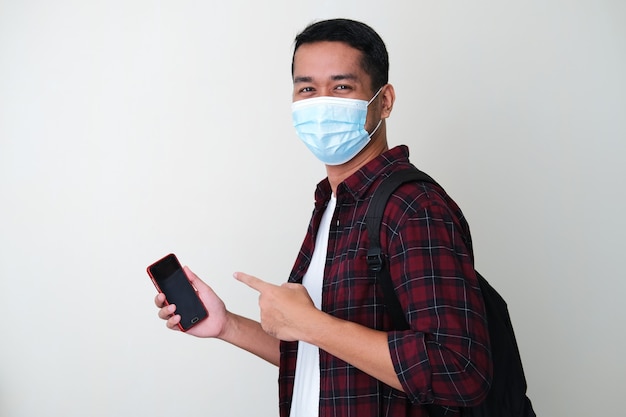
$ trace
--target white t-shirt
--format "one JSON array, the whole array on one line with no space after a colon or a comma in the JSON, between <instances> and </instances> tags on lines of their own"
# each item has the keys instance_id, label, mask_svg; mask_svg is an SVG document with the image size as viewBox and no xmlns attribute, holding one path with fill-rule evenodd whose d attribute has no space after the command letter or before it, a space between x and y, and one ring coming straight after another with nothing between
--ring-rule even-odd
<instances>
[{"instance_id":1,"label":"white t-shirt","mask_svg":"<svg viewBox=\"0 0 626 417\"><path fill-rule=\"evenodd\" d=\"M318 347L299 340L294 385L290 417L318 417L319 413L320 374L319 365L319 351ZM321 309L322 287L331 220L336 206L336 199L333 194L330 200L321 220L310 265L303 278L303 283L313 301L316 308Z\"/></svg>"}]
</instances>

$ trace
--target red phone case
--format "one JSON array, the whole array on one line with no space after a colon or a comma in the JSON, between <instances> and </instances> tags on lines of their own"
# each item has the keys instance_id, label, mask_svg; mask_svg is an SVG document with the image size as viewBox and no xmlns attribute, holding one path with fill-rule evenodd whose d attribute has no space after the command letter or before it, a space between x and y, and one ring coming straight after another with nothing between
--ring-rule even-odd
<instances>
[{"instance_id":1,"label":"red phone case","mask_svg":"<svg viewBox=\"0 0 626 417\"><path fill-rule=\"evenodd\" d=\"M170 253L147 267L147 272L158 292L165 293L159 282L159 278L155 276L154 270L163 264L168 264L169 269L174 265L176 270L180 269L184 273L182 266L174 254ZM196 294L203 313L201 316L195 316L187 327L183 326L182 318L177 327L183 332L187 331L195 325L202 321L204 319L208 317L208 313L202 302ZM166 296L165 304L168 305L171 303L167 300L167 294ZM194 291L196 290L189 281L189 285ZM185 273L185 278L187 278ZM197 318L197 320L193 320Z\"/></svg>"}]
</instances>

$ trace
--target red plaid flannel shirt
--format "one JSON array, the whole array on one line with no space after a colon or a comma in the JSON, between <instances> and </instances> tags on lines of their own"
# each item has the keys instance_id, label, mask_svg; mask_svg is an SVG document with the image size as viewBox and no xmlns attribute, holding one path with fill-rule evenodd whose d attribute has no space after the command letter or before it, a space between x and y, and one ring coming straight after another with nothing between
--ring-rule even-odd
<instances>
[{"instance_id":1,"label":"red plaid flannel shirt","mask_svg":"<svg viewBox=\"0 0 626 417\"><path fill-rule=\"evenodd\" d=\"M373 417L428 416L422 404L435 403L450 407L450 416L456 415L460 406L475 404L485 396L491 379L491 364L484 306L473 266L473 256L469 228L459 208L442 189L433 184L413 183L403 185L393 195L386 207L381 232L381 247L389 257L390 271L399 298L411 327L409 331L394 331L390 317L384 306L382 290L368 271L366 257L369 241L364 222L364 216L374 191L383 175L408 167L408 147L399 145L369 163L341 184L337 191L337 206L331 225L322 294L322 310L336 317L388 332L388 343L394 367L406 394L390 387L320 349L320 417ZM315 207L307 233L288 281L300 283L312 256L317 228L331 193L328 181L324 180L318 185L315 195ZM279 384L281 417L288 417L290 409L297 353L297 342L282 342Z\"/></svg>"}]
</instances>

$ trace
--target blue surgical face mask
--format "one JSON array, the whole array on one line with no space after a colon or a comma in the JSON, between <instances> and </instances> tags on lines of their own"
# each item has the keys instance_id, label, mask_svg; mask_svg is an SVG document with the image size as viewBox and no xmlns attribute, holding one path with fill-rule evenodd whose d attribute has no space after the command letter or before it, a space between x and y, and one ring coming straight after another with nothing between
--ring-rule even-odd
<instances>
[{"instance_id":1,"label":"blue surgical face mask","mask_svg":"<svg viewBox=\"0 0 626 417\"><path fill-rule=\"evenodd\" d=\"M339 165L347 162L356 156L369 142L371 137L382 123L382 118L371 134L365 130L365 125L368 105L376 98L382 89L381 87L369 102L364 100L324 96L301 100L292 103L292 115L293 123L299 137L309 149L319 160L328 165Z\"/></svg>"}]
</instances>

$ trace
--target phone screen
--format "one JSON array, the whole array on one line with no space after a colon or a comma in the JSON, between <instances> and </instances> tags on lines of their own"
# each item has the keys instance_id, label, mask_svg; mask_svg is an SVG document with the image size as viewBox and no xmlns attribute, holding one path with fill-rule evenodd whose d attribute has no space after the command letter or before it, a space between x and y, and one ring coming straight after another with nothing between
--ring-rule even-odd
<instances>
[{"instance_id":1,"label":"phone screen","mask_svg":"<svg viewBox=\"0 0 626 417\"><path fill-rule=\"evenodd\" d=\"M148 272L158 290L164 293L168 304L176 304L176 314L181 315L181 320L179 324L180 329L185 331L209 316L196 291L187 278L185 273L180 263L174 254L170 254L148 267Z\"/></svg>"}]
</instances>

